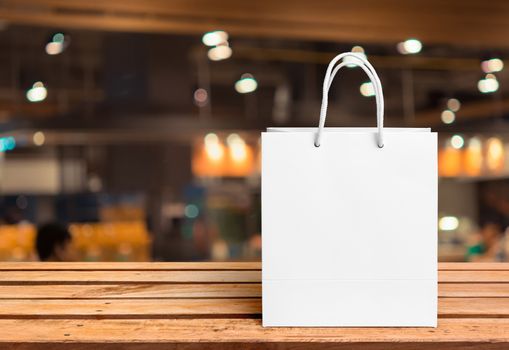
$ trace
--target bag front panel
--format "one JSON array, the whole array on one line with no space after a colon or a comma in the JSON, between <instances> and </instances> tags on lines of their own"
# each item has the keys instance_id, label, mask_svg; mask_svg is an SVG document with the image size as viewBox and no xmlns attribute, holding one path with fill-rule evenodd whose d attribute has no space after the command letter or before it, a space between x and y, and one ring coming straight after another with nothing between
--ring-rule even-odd
<instances>
[{"instance_id":1,"label":"bag front panel","mask_svg":"<svg viewBox=\"0 0 509 350\"><path fill-rule=\"evenodd\" d=\"M402 133L386 134L385 148L377 148L373 133L325 133L321 147L313 147L314 132L271 132L262 134L262 202L263 280L317 279L328 280L437 279L437 184L436 133Z\"/></svg>"}]
</instances>

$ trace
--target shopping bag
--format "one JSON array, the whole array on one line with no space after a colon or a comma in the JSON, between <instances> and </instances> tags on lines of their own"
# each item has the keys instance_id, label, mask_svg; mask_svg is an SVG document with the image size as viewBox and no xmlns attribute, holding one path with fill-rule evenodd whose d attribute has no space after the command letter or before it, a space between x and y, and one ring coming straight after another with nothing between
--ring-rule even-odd
<instances>
[{"instance_id":1,"label":"shopping bag","mask_svg":"<svg viewBox=\"0 0 509 350\"><path fill-rule=\"evenodd\" d=\"M263 326L435 326L437 322L437 135L426 128L383 128L383 95L381 83L373 67L364 57L353 53L342 53L332 60L326 72L323 87L323 99L318 128L270 128L262 134L262 262ZM376 95L378 128L325 128L328 91L332 80L340 68L353 62L364 70L372 81ZM354 58L336 65L344 57Z\"/></svg>"}]
</instances>

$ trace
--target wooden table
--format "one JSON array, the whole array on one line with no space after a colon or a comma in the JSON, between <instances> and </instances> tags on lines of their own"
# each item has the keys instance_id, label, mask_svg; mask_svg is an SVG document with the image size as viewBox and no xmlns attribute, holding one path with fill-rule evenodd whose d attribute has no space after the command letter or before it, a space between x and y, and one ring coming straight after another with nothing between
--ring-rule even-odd
<instances>
[{"instance_id":1,"label":"wooden table","mask_svg":"<svg viewBox=\"0 0 509 350\"><path fill-rule=\"evenodd\" d=\"M277 328L265 329L261 327L260 263L2 263L0 267L0 349L217 349L395 349L509 349L509 264L444 263L439 266L439 328Z\"/></svg>"}]
</instances>

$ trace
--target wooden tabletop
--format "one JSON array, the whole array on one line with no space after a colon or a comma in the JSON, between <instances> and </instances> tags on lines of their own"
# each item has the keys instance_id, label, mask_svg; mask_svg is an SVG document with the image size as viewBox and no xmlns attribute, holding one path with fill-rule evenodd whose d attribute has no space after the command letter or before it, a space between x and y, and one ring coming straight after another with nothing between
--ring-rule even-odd
<instances>
[{"instance_id":1,"label":"wooden tabletop","mask_svg":"<svg viewBox=\"0 0 509 350\"><path fill-rule=\"evenodd\" d=\"M259 263L0 263L0 348L31 349L228 349L240 350L249 348L278 349L456 349L467 347L478 349L509 349L509 264L485 263L444 263L439 265L439 328L261 328L261 275Z\"/></svg>"}]
</instances>

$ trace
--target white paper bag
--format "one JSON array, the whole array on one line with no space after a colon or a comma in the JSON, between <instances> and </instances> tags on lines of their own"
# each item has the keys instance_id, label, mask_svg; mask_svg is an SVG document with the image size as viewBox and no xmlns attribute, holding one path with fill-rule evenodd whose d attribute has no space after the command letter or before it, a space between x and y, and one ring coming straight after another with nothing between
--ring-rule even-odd
<instances>
[{"instance_id":1,"label":"white paper bag","mask_svg":"<svg viewBox=\"0 0 509 350\"><path fill-rule=\"evenodd\" d=\"M398 128L383 128L383 95L380 81L373 67L362 56L351 53L339 54L330 64L325 77L319 128L270 128L262 134L262 222L263 326L436 326L437 320L437 136L428 129ZM340 68L347 64L343 61L333 70L336 63L347 56L352 56L357 64L368 74L375 88L377 105L378 128L324 128L330 82Z\"/></svg>"}]
</instances>

